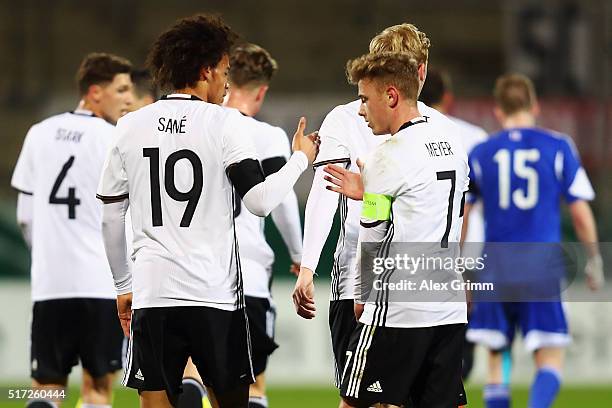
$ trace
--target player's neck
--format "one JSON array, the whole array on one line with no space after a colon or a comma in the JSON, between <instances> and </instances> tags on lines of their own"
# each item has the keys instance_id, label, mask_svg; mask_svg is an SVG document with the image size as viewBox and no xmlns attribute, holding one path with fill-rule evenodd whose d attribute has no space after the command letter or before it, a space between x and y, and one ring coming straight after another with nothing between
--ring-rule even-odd
<instances>
[{"instance_id":1,"label":"player's neck","mask_svg":"<svg viewBox=\"0 0 612 408\"><path fill-rule=\"evenodd\" d=\"M446 107L441 104L432 104L432 106L431 107L441 113L446 115L448 113Z\"/></svg>"},{"instance_id":2,"label":"player's neck","mask_svg":"<svg viewBox=\"0 0 612 408\"><path fill-rule=\"evenodd\" d=\"M393 135L398 132L401 126L410 121L416 118L421 116L415 103L414 105L403 104L402 106L398 107L398 110L391 123L390 134Z\"/></svg>"},{"instance_id":3,"label":"player's neck","mask_svg":"<svg viewBox=\"0 0 612 408\"><path fill-rule=\"evenodd\" d=\"M530 127L534 127L536 123L535 117L532 113L523 111L504 117L502 121L502 126L504 129L519 128Z\"/></svg>"},{"instance_id":4,"label":"player's neck","mask_svg":"<svg viewBox=\"0 0 612 408\"><path fill-rule=\"evenodd\" d=\"M192 95L197 97L203 101L208 102L208 87L205 81L198 81L196 87L187 87L180 89L176 89L171 93L179 94L183 94Z\"/></svg>"},{"instance_id":5,"label":"player's neck","mask_svg":"<svg viewBox=\"0 0 612 408\"><path fill-rule=\"evenodd\" d=\"M237 109L238 110L245 115L252 117L256 115L259 111L261 105L256 102L255 97L252 93L253 92L245 91L239 88L230 88L230 90L225 106Z\"/></svg>"},{"instance_id":6,"label":"player's neck","mask_svg":"<svg viewBox=\"0 0 612 408\"><path fill-rule=\"evenodd\" d=\"M81 99L76 109L79 110L86 110L91 112L95 115L99 117L103 117L103 113L98 104L93 103L93 102L86 98L82 98L84 99Z\"/></svg>"}]
</instances>

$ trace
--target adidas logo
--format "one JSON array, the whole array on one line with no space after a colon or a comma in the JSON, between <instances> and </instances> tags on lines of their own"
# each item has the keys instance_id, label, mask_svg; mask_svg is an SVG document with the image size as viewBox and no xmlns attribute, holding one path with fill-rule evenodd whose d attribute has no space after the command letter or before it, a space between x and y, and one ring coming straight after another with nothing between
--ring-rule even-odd
<instances>
[{"instance_id":1,"label":"adidas logo","mask_svg":"<svg viewBox=\"0 0 612 408\"><path fill-rule=\"evenodd\" d=\"M144 381L144 376L143 376L141 371L139 368L136 374L135 373L135 378L139 380Z\"/></svg>"},{"instance_id":2,"label":"adidas logo","mask_svg":"<svg viewBox=\"0 0 612 408\"><path fill-rule=\"evenodd\" d=\"M382 393L383 391L379 381L377 381L371 385L367 388L367 391L378 393Z\"/></svg>"}]
</instances>

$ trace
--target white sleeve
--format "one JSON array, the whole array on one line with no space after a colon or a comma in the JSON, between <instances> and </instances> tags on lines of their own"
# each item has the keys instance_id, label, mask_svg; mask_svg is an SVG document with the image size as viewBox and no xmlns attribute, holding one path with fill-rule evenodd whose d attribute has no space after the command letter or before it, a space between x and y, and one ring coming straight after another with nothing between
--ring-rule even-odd
<instances>
[{"instance_id":1,"label":"white sleeve","mask_svg":"<svg viewBox=\"0 0 612 408\"><path fill-rule=\"evenodd\" d=\"M33 209L33 196L28 194L23 193L19 193L17 201L17 213L16 215L17 221L22 231L23 236L29 248L32 248L32 235Z\"/></svg>"},{"instance_id":2,"label":"white sleeve","mask_svg":"<svg viewBox=\"0 0 612 408\"><path fill-rule=\"evenodd\" d=\"M249 128L253 129L256 125L254 119L242 115L237 111L233 109L228 111L222 131L222 159L225 170L230 166L246 159L259 159L255 147L252 140Z\"/></svg>"},{"instance_id":3,"label":"white sleeve","mask_svg":"<svg viewBox=\"0 0 612 408\"><path fill-rule=\"evenodd\" d=\"M35 128L40 125L34 125L28 132L24 140L23 146L14 170L11 181L11 186L22 193L30 194L34 194L35 176L36 176L35 167L36 158L34 156L34 146L33 135Z\"/></svg>"},{"instance_id":4,"label":"white sleeve","mask_svg":"<svg viewBox=\"0 0 612 408\"><path fill-rule=\"evenodd\" d=\"M306 156L303 152L298 151L294 153L286 164L277 172L267 177L264 181L259 183L254 186L243 196L242 201L250 212L257 216L264 217L268 215L287 195L292 190L295 183L308 165L308 160Z\"/></svg>"},{"instance_id":5,"label":"white sleeve","mask_svg":"<svg viewBox=\"0 0 612 408\"><path fill-rule=\"evenodd\" d=\"M349 131L343 123L344 114L337 108L329 113L323 122L319 131L321 141L320 150L316 161L313 165L316 171L306 205L304 229L304 247L301 265L315 272L319 262L321 253L330 232L338 205L339 194L326 189L327 183L323 178L325 174L323 168L325 164L332 164L345 165L351 162L350 151L346 138Z\"/></svg>"},{"instance_id":6,"label":"white sleeve","mask_svg":"<svg viewBox=\"0 0 612 408\"><path fill-rule=\"evenodd\" d=\"M105 202L116 201L120 201L128 198L129 192L129 186L127 176L119 149L116 143L118 139L116 138L108 153L104 164L102 173L97 192L97 198Z\"/></svg>"},{"instance_id":7,"label":"white sleeve","mask_svg":"<svg viewBox=\"0 0 612 408\"><path fill-rule=\"evenodd\" d=\"M132 277L127 252L125 228L125 219L127 210L129 206L129 200L125 199L117 202L108 203L103 206L103 213L102 230L105 249L113 277L116 290L118 295L129 293L132 291Z\"/></svg>"}]
</instances>

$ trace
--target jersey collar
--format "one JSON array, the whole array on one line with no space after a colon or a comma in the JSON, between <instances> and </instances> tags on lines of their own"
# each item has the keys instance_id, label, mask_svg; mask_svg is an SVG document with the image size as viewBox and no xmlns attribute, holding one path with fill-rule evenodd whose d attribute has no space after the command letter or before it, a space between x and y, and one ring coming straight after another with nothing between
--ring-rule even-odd
<instances>
[{"instance_id":1,"label":"jersey collar","mask_svg":"<svg viewBox=\"0 0 612 408\"><path fill-rule=\"evenodd\" d=\"M425 116L421 116L413 119L403 124L398 130L398 132L411 126L416 125L422 123L427 123L429 118L430 117Z\"/></svg>"},{"instance_id":2,"label":"jersey collar","mask_svg":"<svg viewBox=\"0 0 612 408\"><path fill-rule=\"evenodd\" d=\"M69 113L76 115L92 117L96 117L96 115L91 111L90 110L77 108Z\"/></svg>"},{"instance_id":3,"label":"jersey collar","mask_svg":"<svg viewBox=\"0 0 612 408\"><path fill-rule=\"evenodd\" d=\"M176 94L163 95L160 100L187 100L198 101L202 101L202 99L194 95L187 94L175 93Z\"/></svg>"}]
</instances>

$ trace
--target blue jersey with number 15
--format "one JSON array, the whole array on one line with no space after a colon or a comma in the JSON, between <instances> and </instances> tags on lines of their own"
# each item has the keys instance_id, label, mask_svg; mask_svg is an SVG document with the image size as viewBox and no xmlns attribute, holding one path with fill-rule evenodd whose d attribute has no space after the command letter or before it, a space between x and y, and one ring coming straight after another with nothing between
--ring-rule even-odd
<instances>
[{"instance_id":1,"label":"blue jersey with number 15","mask_svg":"<svg viewBox=\"0 0 612 408\"><path fill-rule=\"evenodd\" d=\"M578 200L593 200L594 191L582 166L576 149L569 137L549 130L537 128L517 128L505 130L494 135L487 141L475 147L469 156L470 178L474 182L470 201L482 198L486 225L485 233L487 242L560 242L560 202L563 197L568 204Z\"/></svg>"}]
</instances>

